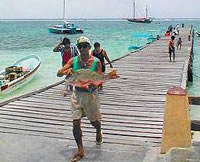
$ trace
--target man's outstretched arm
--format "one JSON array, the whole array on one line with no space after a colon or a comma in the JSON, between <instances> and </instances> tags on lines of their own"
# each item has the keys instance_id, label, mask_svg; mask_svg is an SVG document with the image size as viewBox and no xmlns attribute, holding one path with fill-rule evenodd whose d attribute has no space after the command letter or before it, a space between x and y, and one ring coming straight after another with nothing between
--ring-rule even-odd
<instances>
[{"instance_id":1,"label":"man's outstretched arm","mask_svg":"<svg viewBox=\"0 0 200 162\"><path fill-rule=\"evenodd\" d=\"M62 67L59 71L58 69L57 75L58 77L62 77L63 75L67 75L71 73L72 73L72 72L73 58L71 58L68 62L68 63L63 66L65 67Z\"/></svg>"}]
</instances>

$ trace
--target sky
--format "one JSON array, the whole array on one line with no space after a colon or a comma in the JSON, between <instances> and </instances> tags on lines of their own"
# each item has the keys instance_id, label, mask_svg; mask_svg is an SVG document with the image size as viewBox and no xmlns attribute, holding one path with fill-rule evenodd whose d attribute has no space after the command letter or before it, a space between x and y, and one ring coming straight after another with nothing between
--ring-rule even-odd
<instances>
[{"instance_id":1,"label":"sky","mask_svg":"<svg viewBox=\"0 0 200 162\"><path fill-rule=\"evenodd\" d=\"M72 19L96 18L125 18L133 16L133 0L66 0L66 18ZM63 0L0 0L0 19L63 19ZM163 18L200 18L200 13L199 8L200 4L200 0L136 0L136 15L139 17L145 16L145 6L147 5L150 17Z\"/></svg>"}]
</instances>

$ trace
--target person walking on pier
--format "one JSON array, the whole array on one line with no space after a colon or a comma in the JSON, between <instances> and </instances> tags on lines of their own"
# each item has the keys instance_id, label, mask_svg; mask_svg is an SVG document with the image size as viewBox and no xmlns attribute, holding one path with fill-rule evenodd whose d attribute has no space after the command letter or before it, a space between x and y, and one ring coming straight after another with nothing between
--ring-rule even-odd
<instances>
[{"instance_id":1,"label":"person walking on pier","mask_svg":"<svg viewBox=\"0 0 200 162\"><path fill-rule=\"evenodd\" d=\"M102 67L102 72L105 72L106 69L105 64L105 58L106 60L110 65L110 68L114 68L113 67L109 58L106 51L105 50L101 48L101 46L99 42L95 42L94 45L94 49L91 53L91 55L95 56L96 57L101 61Z\"/></svg>"},{"instance_id":2,"label":"person walking on pier","mask_svg":"<svg viewBox=\"0 0 200 162\"><path fill-rule=\"evenodd\" d=\"M91 53L91 55L92 55L98 58L101 62L102 68L102 72L105 73L106 68L105 64L105 60L110 64L110 68L113 68L112 64L108 56L106 51L105 50L101 48L101 46L99 42L95 42L94 45L94 49ZM103 85L100 85L99 88L101 90L103 89Z\"/></svg>"},{"instance_id":3,"label":"person walking on pier","mask_svg":"<svg viewBox=\"0 0 200 162\"><path fill-rule=\"evenodd\" d=\"M68 63L68 62L71 58L76 56L79 55L79 52L76 46L73 46L73 48L70 44L70 39L69 39L65 37L64 39L63 37L63 40L57 44L53 50L53 52L61 52L62 62L62 66L63 66ZM63 92L63 93L64 98L67 94L68 87L68 83L67 79L71 76L66 76L65 79L65 86Z\"/></svg>"},{"instance_id":4,"label":"person walking on pier","mask_svg":"<svg viewBox=\"0 0 200 162\"><path fill-rule=\"evenodd\" d=\"M177 24L175 28L175 29L177 33L178 36L179 34L179 26L181 25Z\"/></svg>"},{"instance_id":5,"label":"person walking on pier","mask_svg":"<svg viewBox=\"0 0 200 162\"><path fill-rule=\"evenodd\" d=\"M182 45L182 40L183 39L179 38L176 45L177 46L177 50L180 49L181 49Z\"/></svg>"},{"instance_id":6,"label":"person walking on pier","mask_svg":"<svg viewBox=\"0 0 200 162\"><path fill-rule=\"evenodd\" d=\"M173 27L171 24L168 28L169 32L170 30L170 35L172 35Z\"/></svg>"},{"instance_id":7,"label":"person walking on pier","mask_svg":"<svg viewBox=\"0 0 200 162\"><path fill-rule=\"evenodd\" d=\"M102 143L101 122L100 103L98 95L97 87L91 91L88 91L79 87L74 87L73 89L73 93L71 98L72 108L73 130L73 134L77 145L78 147L78 151L73 155L72 160L73 161L77 161L84 157L84 150L82 142L81 120L82 117L87 116L91 123L94 128L96 128L96 140L97 144L101 144ZM57 76L62 77L60 76L66 75L72 71L73 72L74 72L80 69L90 69L91 71L95 71L99 74L102 75L102 69L100 60L89 54L89 51L91 47L89 39L87 37L81 36L81 37L77 39L77 44L78 48L80 51L80 55L75 57L71 58L66 65L57 72Z\"/></svg>"},{"instance_id":8,"label":"person walking on pier","mask_svg":"<svg viewBox=\"0 0 200 162\"><path fill-rule=\"evenodd\" d=\"M78 55L79 53L79 52L75 46L73 48L70 44L70 39L69 39L65 37L65 38L54 47L53 52L61 52L62 62L62 66L63 66L73 57Z\"/></svg>"},{"instance_id":9,"label":"person walking on pier","mask_svg":"<svg viewBox=\"0 0 200 162\"><path fill-rule=\"evenodd\" d=\"M175 36L171 36L171 39L168 44L169 50L169 55L170 63L172 61L171 56L173 53L173 62L175 62L175 48L174 44Z\"/></svg>"}]
</instances>

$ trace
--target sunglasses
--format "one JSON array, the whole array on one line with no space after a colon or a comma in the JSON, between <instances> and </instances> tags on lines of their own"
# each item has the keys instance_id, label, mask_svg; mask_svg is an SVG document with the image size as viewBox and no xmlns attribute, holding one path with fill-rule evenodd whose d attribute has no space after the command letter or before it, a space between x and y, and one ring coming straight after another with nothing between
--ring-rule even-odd
<instances>
[{"instance_id":1,"label":"sunglasses","mask_svg":"<svg viewBox=\"0 0 200 162\"><path fill-rule=\"evenodd\" d=\"M90 45L86 44L79 44L77 45L78 49L85 48L86 48Z\"/></svg>"}]
</instances>

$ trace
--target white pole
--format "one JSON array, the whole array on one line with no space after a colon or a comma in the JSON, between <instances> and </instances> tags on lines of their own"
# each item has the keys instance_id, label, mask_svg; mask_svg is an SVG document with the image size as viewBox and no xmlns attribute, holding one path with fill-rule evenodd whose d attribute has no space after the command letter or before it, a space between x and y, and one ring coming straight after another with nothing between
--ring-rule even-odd
<instances>
[{"instance_id":1,"label":"white pole","mask_svg":"<svg viewBox=\"0 0 200 162\"><path fill-rule=\"evenodd\" d=\"M63 19L65 22L65 0L63 0Z\"/></svg>"},{"instance_id":2,"label":"white pole","mask_svg":"<svg viewBox=\"0 0 200 162\"><path fill-rule=\"evenodd\" d=\"M133 17L135 20L136 16L135 5L135 0L133 2Z\"/></svg>"},{"instance_id":3,"label":"white pole","mask_svg":"<svg viewBox=\"0 0 200 162\"><path fill-rule=\"evenodd\" d=\"M146 7L146 19L148 19L148 13L147 4Z\"/></svg>"}]
</instances>

